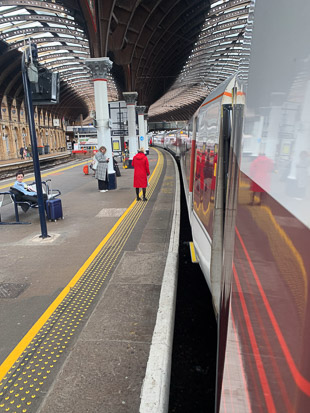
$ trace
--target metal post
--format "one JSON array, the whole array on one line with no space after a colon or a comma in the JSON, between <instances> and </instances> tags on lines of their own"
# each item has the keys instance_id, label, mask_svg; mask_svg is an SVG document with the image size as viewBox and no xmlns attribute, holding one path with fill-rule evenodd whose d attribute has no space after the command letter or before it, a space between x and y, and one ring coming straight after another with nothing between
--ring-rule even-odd
<instances>
[{"instance_id":1,"label":"metal post","mask_svg":"<svg viewBox=\"0 0 310 413\"><path fill-rule=\"evenodd\" d=\"M139 148L142 148L146 149L145 147L146 137L144 127L144 112L146 108L146 106L136 106L136 108L138 116L138 120L139 136Z\"/></svg>"},{"instance_id":2,"label":"metal post","mask_svg":"<svg viewBox=\"0 0 310 413\"><path fill-rule=\"evenodd\" d=\"M110 160L108 167L108 186L109 190L117 189L117 183L116 176L113 165L111 134L109 123L109 108L108 103L107 80L108 74L112 66L112 61L107 57L103 57L101 58L93 58L85 60L85 65L91 69L94 86L95 99L96 113L96 117L98 144L98 148L103 145L106 147L106 155Z\"/></svg>"},{"instance_id":3,"label":"metal post","mask_svg":"<svg viewBox=\"0 0 310 413\"><path fill-rule=\"evenodd\" d=\"M132 161L133 157L137 154L138 146L137 136L136 131L136 101L138 96L138 92L123 92L123 97L126 102L128 118L128 127L129 149L129 168L132 168Z\"/></svg>"},{"instance_id":4,"label":"metal post","mask_svg":"<svg viewBox=\"0 0 310 413\"><path fill-rule=\"evenodd\" d=\"M145 127L144 125L145 137L145 151L146 155L149 155L149 151L148 134L148 128L147 124L148 114L144 114L144 121Z\"/></svg>"},{"instance_id":5,"label":"metal post","mask_svg":"<svg viewBox=\"0 0 310 413\"><path fill-rule=\"evenodd\" d=\"M22 56L22 76L24 88L25 103L28 115L28 119L30 132L30 136L32 148L32 153L36 186L38 199L39 215L40 219L41 231L41 238L47 238L48 236L46 222L44 203L40 170L39 158L38 155L36 134L35 130L34 115L32 101L32 97L30 87L30 83L28 77L26 63L26 53L27 55L27 61L30 62L31 51L31 47L35 45L31 45L30 47L27 47Z\"/></svg>"}]
</instances>

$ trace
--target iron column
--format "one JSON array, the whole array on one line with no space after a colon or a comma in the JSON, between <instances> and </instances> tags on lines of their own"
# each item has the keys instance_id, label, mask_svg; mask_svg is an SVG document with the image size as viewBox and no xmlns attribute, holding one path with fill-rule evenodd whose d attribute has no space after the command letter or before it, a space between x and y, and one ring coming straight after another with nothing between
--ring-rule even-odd
<instances>
[{"instance_id":1,"label":"iron column","mask_svg":"<svg viewBox=\"0 0 310 413\"><path fill-rule=\"evenodd\" d=\"M129 148L129 168L131 168L132 158L137 154L138 148L138 144L136 132L136 114L135 107L138 94L137 92L123 92L123 96L127 106L128 122L128 126Z\"/></svg>"},{"instance_id":2,"label":"iron column","mask_svg":"<svg viewBox=\"0 0 310 413\"><path fill-rule=\"evenodd\" d=\"M108 186L109 190L117 188L116 175L113 166L112 148L111 139L111 133L109 125L109 108L108 103L107 80L107 76L112 66L112 63L108 57L103 57L97 58L86 59L85 62L86 66L90 68L92 75L92 79L94 83L94 88L95 100L98 146L98 150L101 146L105 146L107 150L105 155L111 160L108 164L108 169L109 181Z\"/></svg>"}]
</instances>

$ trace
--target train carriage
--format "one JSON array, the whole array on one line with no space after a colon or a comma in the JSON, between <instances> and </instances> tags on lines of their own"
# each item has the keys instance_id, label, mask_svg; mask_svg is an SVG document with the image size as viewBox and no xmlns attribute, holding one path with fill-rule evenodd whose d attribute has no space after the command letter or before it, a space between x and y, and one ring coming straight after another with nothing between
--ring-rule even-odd
<instances>
[{"instance_id":1,"label":"train carriage","mask_svg":"<svg viewBox=\"0 0 310 413\"><path fill-rule=\"evenodd\" d=\"M309 258L310 232L309 208L310 126L309 118L310 100L310 57L308 43L310 32L306 17L310 11L310 4L301 1L292 12L291 2L277 0L271 3L264 0L252 4L247 39L250 49L250 60L244 59L236 76L225 81L209 95L189 122L187 131L191 144L178 146L181 151L180 163L194 243L199 262L213 297L214 307L218 322L217 399L216 412L292 412L305 413L310 411L310 389L309 336L310 316L309 284L310 266ZM299 27L303 31L296 44L295 32Z\"/></svg>"},{"instance_id":2,"label":"train carriage","mask_svg":"<svg viewBox=\"0 0 310 413\"><path fill-rule=\"evenodd\" d=\"M165 136L165 132L160 132L162 133L156 133L153 135L152 142L153 146L157 146L163 148L164 148Z\"/></svg>"},{"instance_id":3,"label":"train carriage","mask_svg":"<svg viewBox=\"0 0 310 413\"><path fill-rule=\"evenodd\" d=\"M212 295L215 313L218 321L218 340L216 412L306 413L310 412L310 334L310 261L309 256L310 234L310 195L309 191L310 145L310 53L309 49L310 27L306 18L310 13L310 3L302 0L294 7L288 0L252 1L243 59L235 76L226 80L207 97L188 124L188 128L166 139L160 145L180 158L181 170L196 254Z\"/></svg>"}]
</instances>

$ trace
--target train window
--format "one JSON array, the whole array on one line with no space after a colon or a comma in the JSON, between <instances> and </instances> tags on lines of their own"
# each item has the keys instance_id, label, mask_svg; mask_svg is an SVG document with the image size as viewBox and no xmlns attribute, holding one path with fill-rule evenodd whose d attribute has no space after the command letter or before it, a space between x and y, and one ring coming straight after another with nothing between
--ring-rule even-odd
<instances>
[{"instance_id":1,"label":"train window","mask_svg":"<svg viewBox=\"0 0 310 413\"><path fill-rule=\"evenodd\" d=\"M217 154L219 142L221 108L220 101L214 101L202 109L198 117L197 131L196 136L196 158L193 193L193 207L201 222L211 237L213 232L213 215L217 169Z\"/></svg>"}]
</instances>

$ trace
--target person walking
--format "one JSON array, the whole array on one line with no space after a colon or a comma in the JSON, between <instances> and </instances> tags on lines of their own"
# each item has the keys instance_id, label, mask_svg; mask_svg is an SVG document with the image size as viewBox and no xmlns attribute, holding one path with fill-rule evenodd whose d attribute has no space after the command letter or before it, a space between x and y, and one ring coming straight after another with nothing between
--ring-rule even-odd
<instances>
[{"instance_id":1,"label":"person walking","mask_svg":"<svg viewBox=\"0 0 310 413\"><path fill-rule=\"evenodd\" d=\"M21 160L24 159L24 148L22 147L21 146L20 151Z\"/></svg>"},{"instance_id":2,"label":"person walking","mask_svg":"<svg viewBox=\"0 0 310 413\"><path fill-rule=\"evenodd\" d=\"M149 164L147 157L144 153L144 148L140 148L138 152L134 157L132 161L132 165L134 168L134 185L133 185L136 190L137 201L142 200L139 196L140 188L142 188L143 194L143 201L147 201L146 194L147 180L147 176L149 176L150 175Z\"/></svg>"},{"instance_id":3,"label":"person walking","mask_svg":"<svg viewBox=\"0 0 310 413\"><path fill-rule=\"evenodd\" d=\"M109 158L107 158L105 154L107 149L103 146L101 146L95 156L95 160L98 162L95 174L95 177L98 181L98 190L101 192L107 192L108 190L108 166Z\"/></svg>"}]
</instances>

